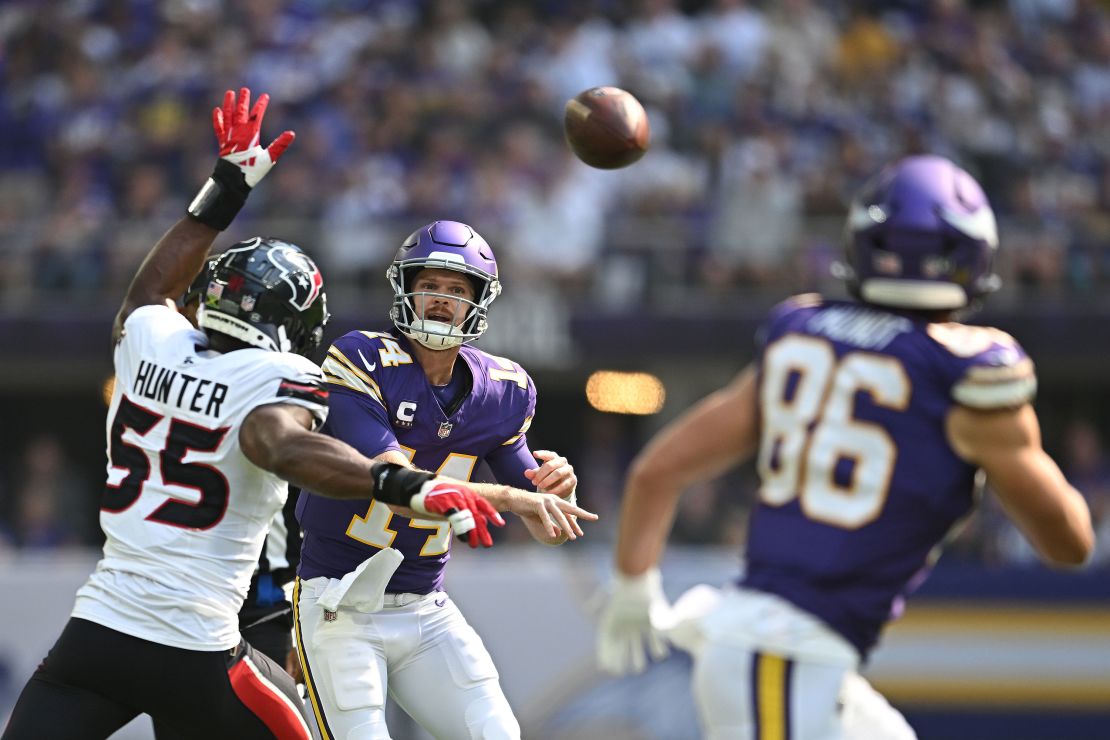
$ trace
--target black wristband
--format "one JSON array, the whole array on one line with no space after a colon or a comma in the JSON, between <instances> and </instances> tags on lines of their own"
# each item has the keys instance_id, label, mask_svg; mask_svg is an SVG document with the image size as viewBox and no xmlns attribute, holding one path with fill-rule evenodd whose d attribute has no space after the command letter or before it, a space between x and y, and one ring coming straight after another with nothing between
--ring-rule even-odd
<instances>
[{"instance_id":1,"label":"black wristband","mask_svg":"<svg viewBox=\"0 0 1110 740\"><path fill-rule=\"evenodd\" d=\"M375 500L406 507L410 505L411 498L418 493L423 485L434 478L433 474L392 463L379 463L372 464L370 472L374 482L375 488L373 496Z\"/></svg>"},{"instance_id":2,"label":"black wristband","mask_svg":"<svg viewBox=\"0 0 1110 740\"><path fill-rule=\"evenodd\" d=\"M244 173L239 167L224 159L219 159L212 174L198 193L187 209L188 214L202 223L221 231L227 228L245 203L251 189L247 184Z\"/></svg>"}]
</instances>

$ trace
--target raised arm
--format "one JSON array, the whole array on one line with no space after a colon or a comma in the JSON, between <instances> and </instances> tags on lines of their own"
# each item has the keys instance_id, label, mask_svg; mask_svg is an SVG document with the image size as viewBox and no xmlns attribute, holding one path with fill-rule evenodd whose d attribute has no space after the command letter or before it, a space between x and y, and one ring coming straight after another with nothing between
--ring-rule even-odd
<instances>
[{"instance_id":1,"label":"raised arm","mask_svg":"<svg viewBox=\"0 0 1110 740\"><path fill-rule=\"evenodd\" d=\"M1069 484L1057 465L1042 448L1039 425L1035 412L1029 404L1014 409L989 411L979 411L960 406L954 407L947 418L947 432L951 445L961 458L983 469L991 486L1007 513L1045 561L1057 566L1075 566L1084 564L1093 551L1094 538L1088 506L1080 493Z\"/></svg>"},{"instance_id":2,"label":"raised arm","mask_svg":"<svg viewBox=\"0 0 1110 740\"><path fill-rule=\"evenodd\" d=\"M219 157L212 175L189 206L186 215L159 240L144 260L132 282L116 317L113 329L113 342L118 342L125 320L138 307L171 301L183 294L202 267L217 233L227 227L244 204L251 190L273 166L294 139L293 131L285 131L265 149L259 145L261 123L270 99L267 94L261 95L251 110L249 105L250 91L242 87L237 97L233 91L226 91L222 108L213 110L213 126L219 148Z\"/></svg>"}]
</instances>

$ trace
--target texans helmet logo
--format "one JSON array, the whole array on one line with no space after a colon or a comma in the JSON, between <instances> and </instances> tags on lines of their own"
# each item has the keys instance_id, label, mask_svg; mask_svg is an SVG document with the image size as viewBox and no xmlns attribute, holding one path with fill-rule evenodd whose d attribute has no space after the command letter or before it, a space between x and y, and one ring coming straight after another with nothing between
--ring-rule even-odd
<instances>
[{"instance_id":1,"label":"texans helmet logo","mask_svg":"<svg viewBox=\"0 0 1110 740\"><path fill-rule=\"evenodd\" d=\"M267 257L281 273L280 278L291 287L292 295L290 302L299 310L305 310L314 302L321 292L323 284L322 274L316 265L303 253L291 247L276 246L267 253Z\"/></svg>"},{"instance_id":2,"label":"texans helmet logo","mask_svg":"<svg viewBox=\"0 0 1110 740\"><path fill-rule=\"evenodd\" d=\"M304 311L319 297L323 289L323 280L321 272L312 260L295 246L270 239L271 247L264 252L265 260L278 271L277 278L291 287L291 297L289 301L297 310ZM263 241L261 237L253 237L228 250L225 254L236 252L248 252L260 246ZM257 256L251 255L247 262L254 262ZM255 269L254 274L259 274Z\"/></svg>"}]
</instances>

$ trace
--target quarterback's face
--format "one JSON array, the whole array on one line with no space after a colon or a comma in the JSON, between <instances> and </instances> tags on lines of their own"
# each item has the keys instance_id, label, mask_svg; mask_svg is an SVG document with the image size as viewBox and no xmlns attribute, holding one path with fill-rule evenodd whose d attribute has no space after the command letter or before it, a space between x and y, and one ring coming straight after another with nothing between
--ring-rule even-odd
<instances>
[{"instance_id":1,"label":"quarterback's face","mask_svg":"<svg viewBox=\"0 0 1110 740\"><path fill-rule=\"evenodd\" d=\"M420 318L459 326L466 318L469 306L461 300L472 301L476 298L473 285L465 276L453 271L435 268L426 268L417 273L410 290L419 294L414 297L415 311ZM442 295L418 295L432 293Z\"/></svg>"}]
</instances>

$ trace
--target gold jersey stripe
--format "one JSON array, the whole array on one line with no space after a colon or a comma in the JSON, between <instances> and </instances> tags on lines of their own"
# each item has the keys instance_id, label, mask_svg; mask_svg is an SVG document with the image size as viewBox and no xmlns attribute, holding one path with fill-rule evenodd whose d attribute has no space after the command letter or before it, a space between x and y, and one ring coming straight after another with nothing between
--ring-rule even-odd
<instances>
[{"instance_id":1,"label":"gold jersey stripe","mask_svg":"<svg viewBox=\"0 0 1110 740\"><path fill-rule=\"evenodd\" d=\"M1017 347L1017 342L1010 335L996 328L962 324L954 322L945 323L929 323L926 330L931 338L957 357L969 358L987 351L994 345L1006 348Z\"/></svg>"},{"instance_id":2,"label":"gold jersey stripe","mask_svg":"<svg viewBox=\"0 0 1110 740\"><path fill-rule=\"evenodd\" d=\"M363 377L353 372L348 366L336 359L329 356L324 361L321 366L327 376L341 379L344 384L367 395L381 399L376 387L366 383Z\"/></svg>"},{"instance_id":3,"label":"gold jersey stripe","mask_svg":"<svg viewBox=\"0 0 1110 740\"><path fill-rule=\"evenodd\" d=\"M1006 381L988 382L979 382L967 380L957 383L952 389L952 398L962 405L978 409L993 409L1019 406L1027 402L1035 395L1037 384L1035 376L1027 376Z\"/></svg>"},{"instance_id":4,"label":"gold jersey stripe","mask_svg":"<svg viewBox=\"0 0 1110 740\"><path fill-rule=\"evenodd\" d=\"M512 444L519 440L529 429L534 416L528 416L525 420L520 429L516 435L503 442L501 446L507 446Z\"/></svg>"},{"instance_id":5,"label":"gold jersey stripe","mask_svg":"<svg viewBox=\"0 0 1110 740\"><path fill-rule=\"evenodd\" d=\"M1034 375L1034 367L1031 359L1027 358L1014 365L993 367L977 366L968 370L964 377L964 381L968 381L988 383L1006 381L1025 378Z\"/></svg>"},{"instance_id":6,"label":"gold jersey stripe","mask_svg":"<svg viewBox=\"0 0 1110 740\"><path fill-rule=\"evenodd\" d=\"M332 360L339 365L356 378L361 381L380 399L382 395L379 387L375 380L362 370L350 360L339 350L333 346L328 351L328 357L325 361L325 364Z\"/></svg>"},{"instance_id":7,"label":"gold jersey stripe","mask_svg":"<svg viewBox=\"0 0 1110 740\"><path fill-rule=\"evenodd\" d=\"M338 348L333 345L328 351L328 356L334 358L350 370L354 375L362 380L376 391L380 397L380 388L374 379L343 354Z\"/></svg>"},{"instance_id":8,"label":"gold jersey stripe","mask_svg":"<svg viewBox=\"0 0 1110 740\"><path fill-rule=\"evenodd\" d=\"M329 357L324 362L322 366L325 373L325 378L328 382L348 388L368 396L384 406L385 405L375 388L368 385L360 378L350 372L348 368Z\"/></svg>"},{"instance_id":9,"label":"gold jersey stripe","mask_svg":"<svg viewBox=\"0 0 1110 740\"><path fill-rule=\"evenodd\" d=\"M805 293L793 296L787 299L787 303L797 308L807 308L822 305L824 298L820 293Z\"/></svg>"},{"instance_id":10,"label":"gold jersey stripe","mask_svg":"<svg viewBox=\"0 0 1110 740\"><path fill-rule=\"evenodd\" d=\"M365 394L367 393L364 389L351 384L342 378L325 371L325 380L328 384L337 385Z\"/></svg>"}]
</instances>

